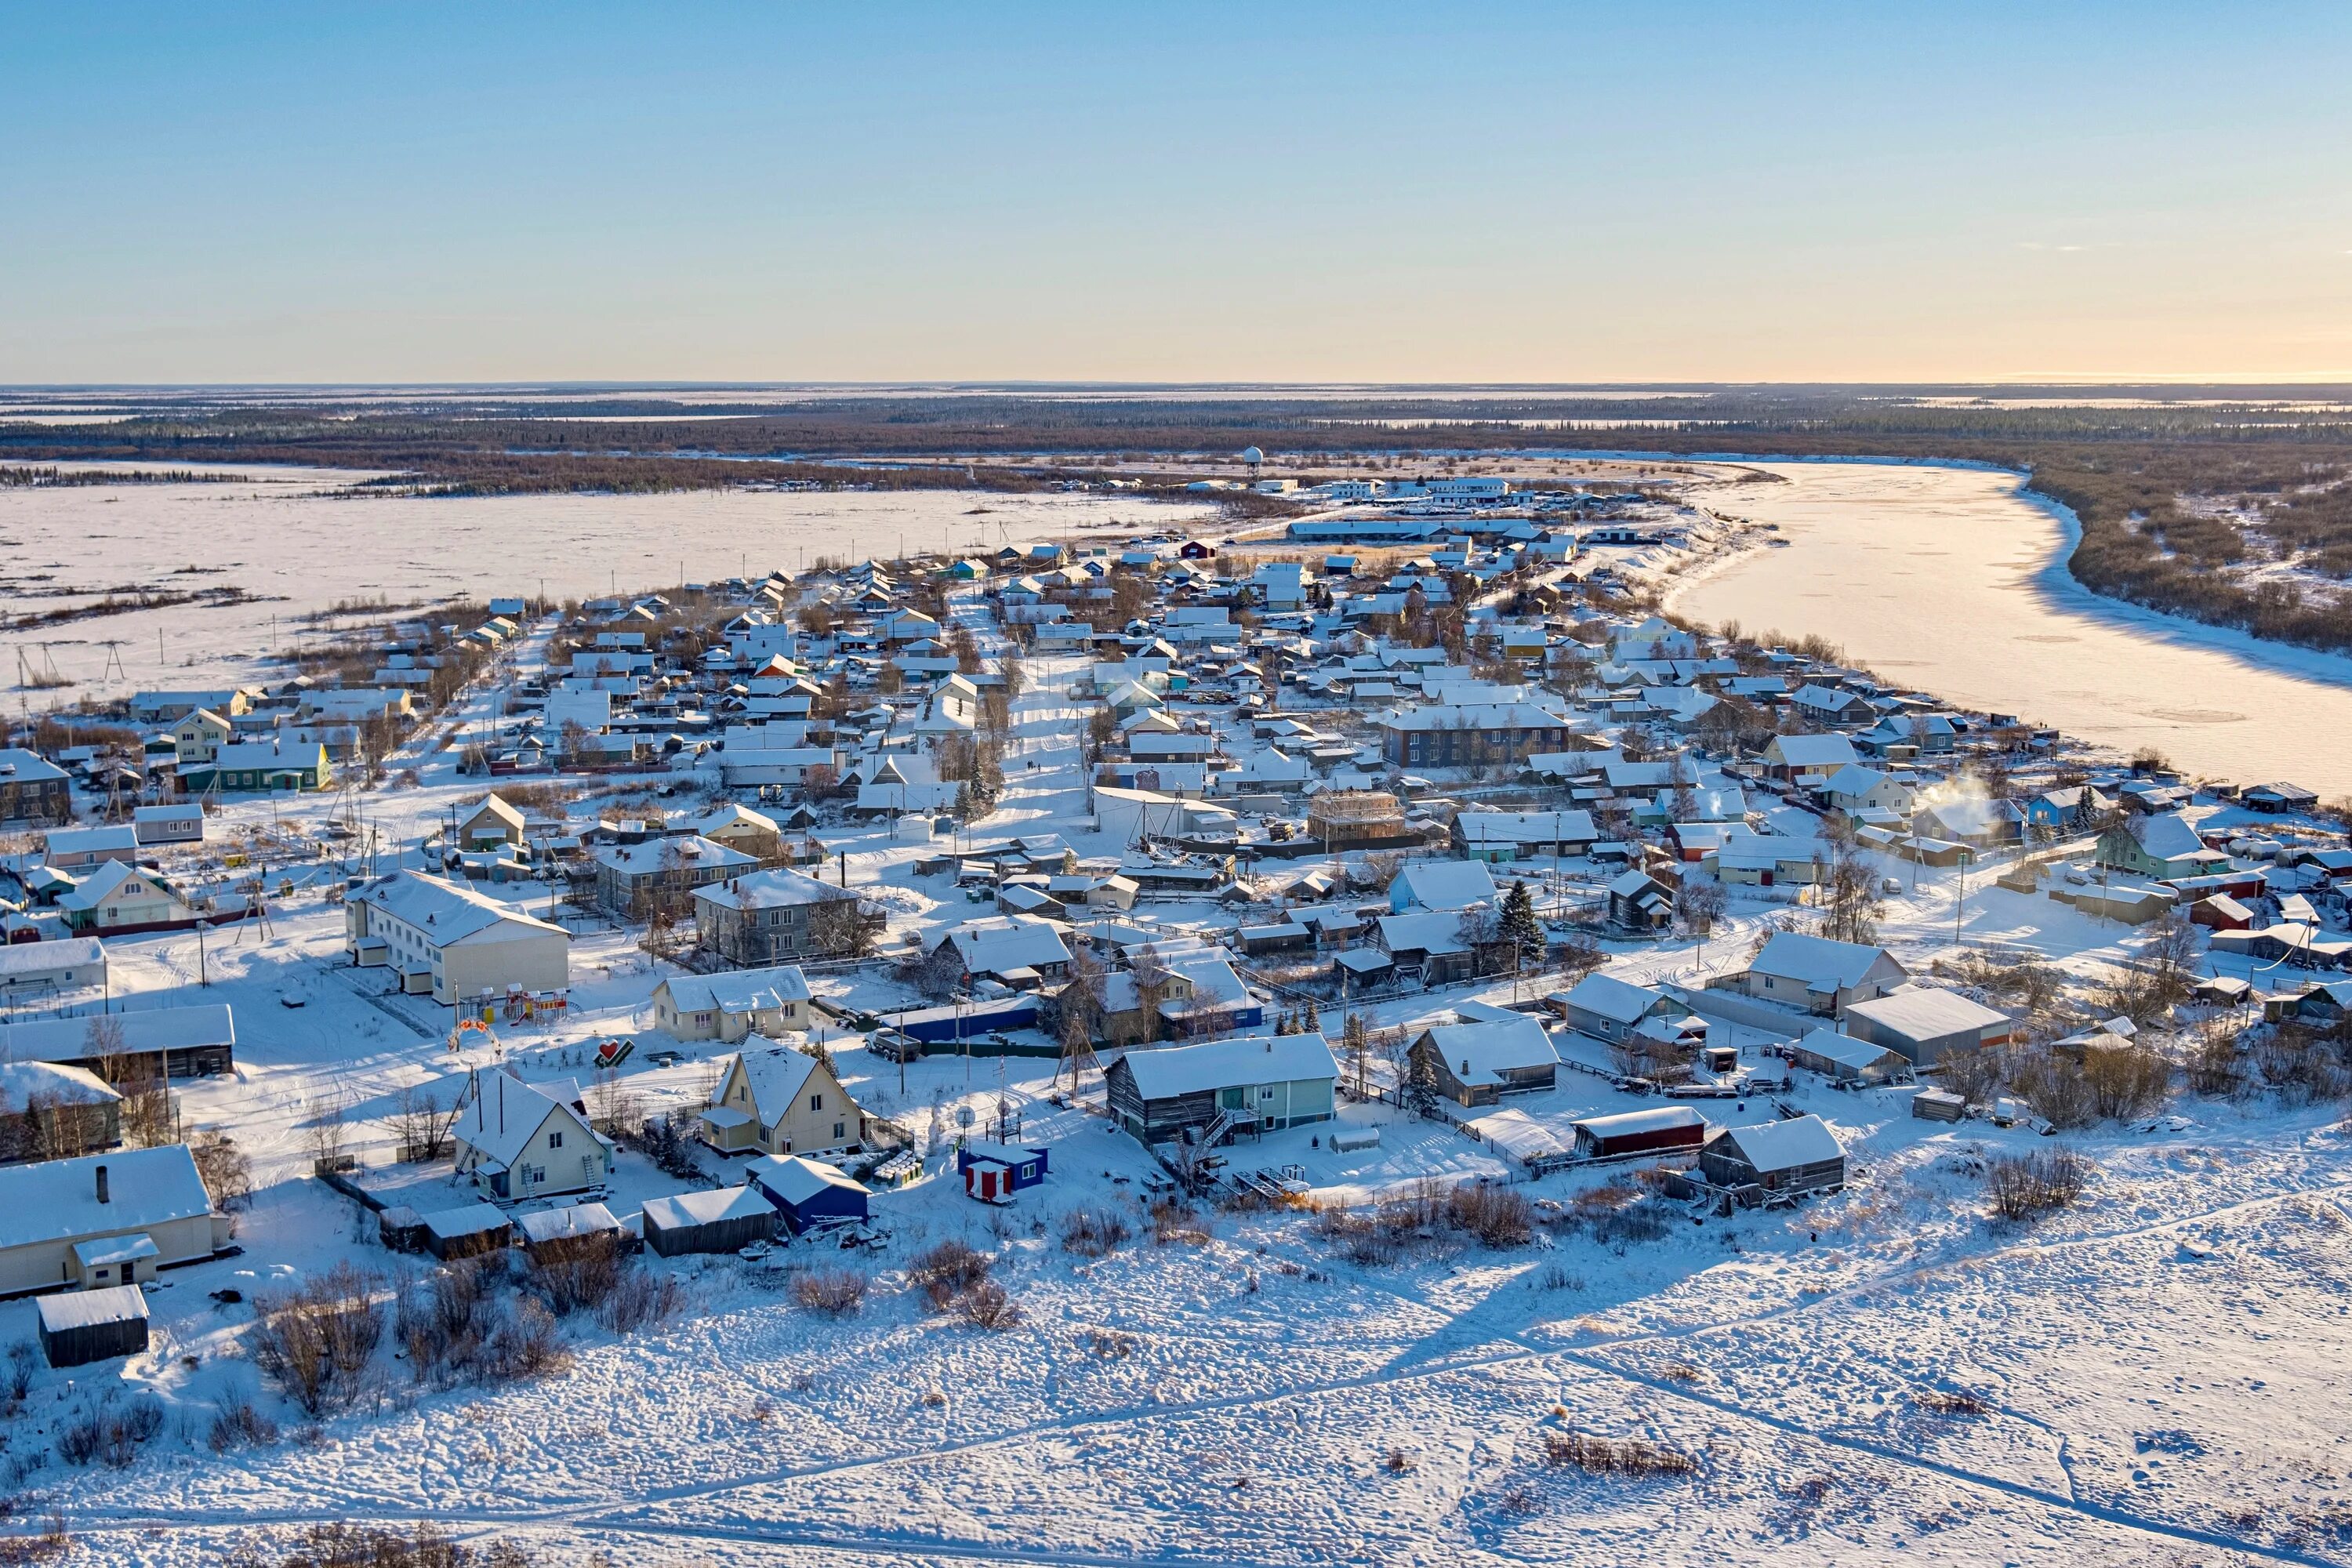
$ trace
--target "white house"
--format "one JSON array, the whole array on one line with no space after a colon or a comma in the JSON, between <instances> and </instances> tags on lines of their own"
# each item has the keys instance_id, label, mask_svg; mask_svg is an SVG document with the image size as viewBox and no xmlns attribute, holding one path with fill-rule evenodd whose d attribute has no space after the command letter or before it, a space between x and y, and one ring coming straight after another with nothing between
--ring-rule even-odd
<instances>
[{"instance_id":1,"label":"white house","mask_svg":"<svg viewBox=\"0 0 2352 1568\"><path fill-rule=\"evenodd\" d=\"M568 989L569 931L460 884L424 873L403 871L382 877L345 901L347 950L360 966L389 966L400 974L404 992L427 993L446 1005L488 994L499 997L511 990L538 993Z\"/></svg>"},{"instance_id":2,"label":"white house","mask_svg":"<svg viewBox=\"0 0 2352 1568\"><path fill-rule=\"evenodd\" d=\"M801 967L788 964L707 975L677 975L665 978L653 992L656 1026L682 1040L740 1039L750 1034L772 1035L784 1030L805 1031L812 1024L812 994Z\"/></svg>"},{"instance_id":3,"label":"white house","mask_svg":"<svg viewBox=\"0 0 2352 1568\"><path fill-rule=\"evenodd\" d=\"M1848 943L1804 933L1781 932L1772 935L1744 973L1735 977L1738 989L1749 996L1818 1014L1843 1017L1850 1005L1883 995L1909 979L1902 964L1883 948Z\"/></svg>"},{"instance_id":4,"label":"white house","mask_svg":"<svg viewBox=\"0 0 2352 1568\"><path fill-rule=\"evenodd\" d=\"M575 1109L501 1068L478 1075L451 1132L457 1146L456 1167L493 1201L511 1202L602 1188L611 1170L611 1148Z\"/></svg>"},{"instance_id":5,"label":"white house","mask_svg":"<svg viewBox=\"0 0 2352 1568\"><path fill-rule=\"evenodd\" d=\"M62 1287L90 1289L151 1279L158 1268L209 1258L226 1237L226 1220L216 1225L212 1201L186 1144L173 1144L0 1168L0 1295L11 1296Z\"/></svg>"},{"instance_id":6,"label":"white house","mask_svg":"<svg viewBox=\"0 0 2352 1568\"><path fill-rule=\"evenodd\" d=\"M0 945L0 1004L17 1005L61 993L105 986L107 977L107 956L103 942L95 936Z\"/></svg>"}]
</instances>

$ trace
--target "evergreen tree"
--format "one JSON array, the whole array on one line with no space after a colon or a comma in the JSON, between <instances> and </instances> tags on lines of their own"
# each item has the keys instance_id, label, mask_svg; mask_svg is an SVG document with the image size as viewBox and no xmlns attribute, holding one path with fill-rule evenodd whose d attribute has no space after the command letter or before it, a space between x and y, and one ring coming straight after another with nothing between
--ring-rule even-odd
<instances>
[{"instance_id":1,"label":"evergreen tree","mask_svg":"<svg viewBox=\"0 0 2352 1568\"><path fill-rule=\"evenodd\" d=\"M1521 965L1540 963L1545 948L1545 936L1535 910L1531 895L1524 880L1515 880L1504 898L1498 934Z\"/></svg>"}]
</instances>

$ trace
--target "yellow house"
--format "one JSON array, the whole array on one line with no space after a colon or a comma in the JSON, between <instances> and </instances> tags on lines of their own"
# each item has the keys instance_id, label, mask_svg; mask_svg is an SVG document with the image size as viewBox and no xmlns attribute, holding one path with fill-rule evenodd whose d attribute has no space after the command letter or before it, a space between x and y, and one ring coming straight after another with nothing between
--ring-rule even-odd
<instances>
[{"instance_id":1,"label":"yellow house","mask_svg":"<svg viewBox=\"0 0 2352 1568\"><path fill-rule=\"evenodd\" d=\"M782 1046L745 1051L732 1060L701 1116L704 1141L722 1153L801 1154L861 1151L868 1142L867 1117L843 1088L828 1064L798 1050Z\"/></svg>"},{"instance_id":2,"label":"yellow house","mask_svg":"<svg viewBox=\"0 0 2352 1568\"><path fill-rule=\"evenodd\" d=\"M174 746L176 762L183 764L213 762L233 733L233 726L225 719L207 709L197 709L174 723L169 731Z\"/></svg>"}]
</instances>

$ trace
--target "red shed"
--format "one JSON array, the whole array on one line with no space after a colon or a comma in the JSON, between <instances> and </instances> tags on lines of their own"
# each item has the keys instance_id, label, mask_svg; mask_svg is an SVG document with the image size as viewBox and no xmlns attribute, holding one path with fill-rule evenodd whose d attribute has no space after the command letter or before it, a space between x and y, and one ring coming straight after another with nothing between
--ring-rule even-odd
<instances>
[{"instance_id":1,"label":"red shed","mask_svg":"<svg viewBox=\"0 0 2352 1568\"><path fill-rule=\"evenodd\" d=\"M1696 1152L1704 1141L1706 1123L1698 1111L1687 1106L1673 1106L1579 1120L1571 1123L1578 1157L1586 1159L1603 1158L1645 1152Z\"/></svg>"}]
</instances>

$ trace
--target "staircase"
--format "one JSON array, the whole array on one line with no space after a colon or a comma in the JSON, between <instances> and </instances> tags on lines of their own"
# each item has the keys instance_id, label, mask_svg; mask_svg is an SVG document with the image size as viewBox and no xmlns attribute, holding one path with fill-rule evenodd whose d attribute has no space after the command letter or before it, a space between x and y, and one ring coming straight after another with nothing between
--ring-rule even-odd
<instances>
[{"instance_id":1,"label":"staircase","mask_svg":"<svg viewBox=\"0 0 2352 1568\"><path fill-rule=\"evenodd\" d=\"M1202 1131L1199 1141L1202 1147L1213 1148L1222 1144L1244 1127L1255 1132L1260 1120L1253 1110L1236 1108L1223 1108L1211 1123Z\"/></svg>"}]
</instances>

